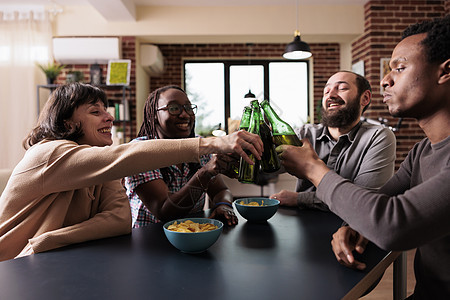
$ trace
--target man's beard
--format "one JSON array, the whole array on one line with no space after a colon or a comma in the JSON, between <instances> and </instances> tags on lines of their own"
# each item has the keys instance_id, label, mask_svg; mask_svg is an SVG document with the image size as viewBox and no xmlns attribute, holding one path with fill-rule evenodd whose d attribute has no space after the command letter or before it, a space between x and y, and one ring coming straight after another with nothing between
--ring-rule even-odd
<instances>
[{"instance_id":1,"label":"man's beard","mask_svg":"<svg viewBox=\"0 0 450 300\"><path fill-rule=\"evenodd\" d=\"M361 96L359 96L352 101L348 101L343 108L338 109L329 111L329 110L322 108L321 114L322 118L322 124L328 127L337 128L346 127L352 124L359 116L360 103L356 100Z\"/></svg>"}]
</instances>

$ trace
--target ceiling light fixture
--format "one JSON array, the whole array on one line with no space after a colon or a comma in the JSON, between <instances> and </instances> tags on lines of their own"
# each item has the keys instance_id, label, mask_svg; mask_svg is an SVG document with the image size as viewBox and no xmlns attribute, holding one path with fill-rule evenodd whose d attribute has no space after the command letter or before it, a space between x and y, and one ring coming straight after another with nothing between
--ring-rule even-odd
<instances>
[{"instance_id":1,"label":"ceiling light fixture","mask_svg":"<svg viewBox=\"0 0 450 300\"><path fill-rule=\"evenodd\" d=\"M312 56L312 54L309 45L301 40L300 35L298 23L298 0L296 0L296 16L297 30L295 30L294 37L294 41L290 43L286 46L285 51L283 55L284 58L289 59L306 59Z\"/></svg>"}]
</instances>

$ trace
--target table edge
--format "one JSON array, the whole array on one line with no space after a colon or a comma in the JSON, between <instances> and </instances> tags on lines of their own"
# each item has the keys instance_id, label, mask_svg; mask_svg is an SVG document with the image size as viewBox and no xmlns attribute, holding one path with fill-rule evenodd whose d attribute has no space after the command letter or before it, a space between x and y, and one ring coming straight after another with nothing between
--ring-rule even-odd
<instances>
[{"instance_id":1,"label":"table edge","mask_svg":"<svg viewBox=\"0 0 450 300\"><path fill-rule=\"evenodd\" d=\"M382 276L384 271L397 259L402 252L400 251L391 251L369 272L368 272L366 276L353 287L341 300L348 300L359 299L367 290L374 282Z\"/></svg>"}]
</instances>

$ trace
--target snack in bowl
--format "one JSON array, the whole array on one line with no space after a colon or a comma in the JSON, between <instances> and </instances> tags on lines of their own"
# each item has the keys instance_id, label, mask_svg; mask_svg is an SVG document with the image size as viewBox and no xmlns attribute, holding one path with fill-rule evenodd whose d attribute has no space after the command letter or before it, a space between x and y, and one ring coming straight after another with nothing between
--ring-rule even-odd
<instances>
[{"instance_id":1,"label":"snack in bowl","mask_svg":"<svg viewBox=\"0 0 450 300\"><path fill-rule=\"evenodd\" d=\"M279 200L269 198L261 197L253 197L251 198L242 198L238 199L234 202L237 210L240 215L248 221L253 222L264 222L271 218L276 212L280 203Z\"/></svg>"},{"instance_id":2,"label":"snack in bowl","mask_svg":"<svg viewBox=\"0 0 450 300\"><path fill-rule=\"evenodd\" d=\"M262 203L261 204L255 201L250 202L248 203L243 202L245 201L240 201L240 203L238 204L249 206L263 206L264 204L262 199Z\"/></svg>"},{"instance_id":3,"label":"snack in bowl","mask_svg":"<svg viewBox=\"0 0 450 300\"><path fill-rule=\"evenodd\" d=\"M205 251L215 243L219 237L222 231L223 223L218 220L206 218L185 218L183 219L179 219L167 222L163 225L164 232L167 238L172 245L184 253L200 253Z\"/></svg>"},{"instance_id":4,"label":"snack in bowl","mask_svg":"<svg viewBox=\"0 0 450 300\"><path fill-rule=\"evenodd\" d=\"M167 227L168 230L179 232L185 232L189 233L198 232L204 232L216 229L218 228L218 226L210 223L198 223L194 222L191 220L186 220L186 221L178 223L176 221L172 224Z\"/></svg>"}]
</instances>

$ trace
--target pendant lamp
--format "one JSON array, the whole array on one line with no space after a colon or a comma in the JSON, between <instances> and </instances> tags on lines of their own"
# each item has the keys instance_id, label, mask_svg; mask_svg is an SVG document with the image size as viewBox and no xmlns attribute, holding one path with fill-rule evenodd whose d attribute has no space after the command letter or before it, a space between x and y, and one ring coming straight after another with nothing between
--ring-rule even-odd
<instances>
[{"instance_id":1,"label":"pendant lamp","mask_svg":"<svg viewBox=\"0 0 450 300\"><path fill-rule=\"evenodd\" d=\"M256 100L256 96L252 93L250 89L249 88L249 92L243 97L246 98L255 98Z\"/></svg>"},{"instance_id":2,"label":"pendant lamp","mask_svg":"<svg viewBox=\"0 0 450 300\"><path fill-rule=\"evenodd\" d=\"M306 59L312 56L312 54L309 45L305 42L301 40L299 29L295 30L294 37L294 41L290 43L286 46L285 51L283 55L284 58L289 59ZM297 27L298 29L298 0L296 2L296 15Z\"/></svg>"}]
</instances>

